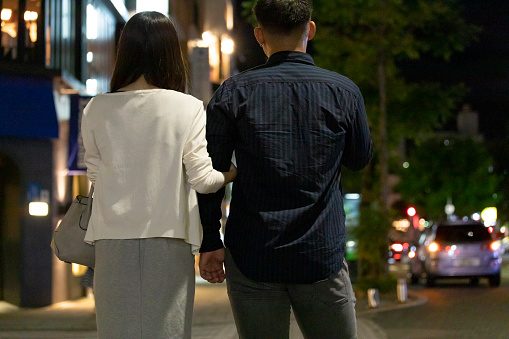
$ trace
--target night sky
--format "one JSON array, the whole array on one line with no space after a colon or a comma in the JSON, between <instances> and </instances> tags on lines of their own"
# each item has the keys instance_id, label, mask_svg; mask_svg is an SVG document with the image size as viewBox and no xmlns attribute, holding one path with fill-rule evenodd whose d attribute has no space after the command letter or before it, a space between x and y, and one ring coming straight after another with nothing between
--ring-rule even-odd
<instances>
[{"instance_id":1,"label":"night sky","mask_svg":"<svg viewBox=\"0 0 509 339\"><path fill-rule=\"evenodd\" d=\"M507 137L509 129L509 0L459 0L464 8L464 16L468 22L483 27L477 42L473 42L464 52L455 54L448 62L431 59L418 61L415 66L406 71L408 78L414 81L424 80L445 83L464 83L470 90L463 103L469 103L473 109L479 113L480 131L488 139L499 139ZM252 35L252 27L247 23L240 20L240 6L241 0L237 0L235 8L236 20L235 39L238 58L236 67L241 71L265 62L265 56ZM463 106L459 104L458 111Z\"/></svg>"}]
</instances>

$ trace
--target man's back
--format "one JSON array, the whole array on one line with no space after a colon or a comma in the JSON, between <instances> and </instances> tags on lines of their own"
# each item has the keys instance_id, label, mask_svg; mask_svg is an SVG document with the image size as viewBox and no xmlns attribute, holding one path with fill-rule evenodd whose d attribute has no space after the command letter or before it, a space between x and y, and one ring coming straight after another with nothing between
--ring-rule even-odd
<instances>
[{"instance_id":1,"label":"man's back","mask_svg":"<svg viewBox=\"0 0 509 339\"><path fill-rule=\"evenodd\" d=\"M230 213L226 228L225 242L240 270L249 278L260 281L294 283L308 283L326 278L339 270L342 264L345 246L344 214L340 181L341 164L355 170L363 168L371 158L371 142L361 93L354 83L341 75L318 68L308 54L297 52L280 52L271 56L267 64L228 79L215 94L208 106L207 138L209 145L209 152L216 166L226 164L234 149L239 171L233 187ZM205 229L208 222L204 205L200 205Z\"/></svg>"}]
</instances>

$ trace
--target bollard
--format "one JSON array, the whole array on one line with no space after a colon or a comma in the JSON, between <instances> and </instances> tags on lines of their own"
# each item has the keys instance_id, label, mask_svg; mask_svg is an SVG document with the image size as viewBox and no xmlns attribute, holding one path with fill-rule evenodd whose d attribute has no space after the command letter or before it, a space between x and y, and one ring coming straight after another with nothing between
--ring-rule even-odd
<instances>
[{"instance_id":1,"label":"bollard","mask_svg":"<svg viewBox=\"0 0 509 339\"><path fill-rule=\"evenodd\" d=\"M369 308L376 308L378 307L380 302L379 292L377 289L371 288L373 289L368 289L368 294L367 292L368 300L368 304Z\"/></svg>"},{"instance_id":2,"label":"bollard","mask_svg":"<svg viewBox=\"0 0 509 339\"><path fill-rule=\"evenodd\" d=\"M399 278L397 284L397 294L398 302L403 303L405 303L407 300L407 286L406 279L404 278Z\"/></svg>"}]
</instances>

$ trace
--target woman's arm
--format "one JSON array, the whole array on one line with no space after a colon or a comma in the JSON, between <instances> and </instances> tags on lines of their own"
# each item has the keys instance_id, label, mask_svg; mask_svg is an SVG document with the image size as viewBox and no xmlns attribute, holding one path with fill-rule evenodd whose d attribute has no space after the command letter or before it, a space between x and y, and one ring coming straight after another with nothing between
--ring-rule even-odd
<instances>
[{"instance_id":1,"label":"woman's arm","mask_svg":"<svg viewBox=\"0 0 509 339\"><path fill-rule=\"evenodd\" d=\"M236 167L230 167L230 172L219 172L213 169L212 165L212 161L207 151L207 142L205 136L205 112L201 104L199 110L191 126L187 140L184 147L183 160L188 178L191 187L199 193L213 193L228 183L234 180L236 175Z\"/></svg>"},{"instance_id":2,"label":"woman's arm","mask_svg":"<svg viewBox=\"0 0 509 339\"><path fill-rule=\"evenodd\" d=\"M86 106L82 117L81 128L81 132L85 149L84 161L87 167L87 175L90 181L95 184L98 171L102 161L99 151L96 144L93 130L89 127L87 115L88 110Z\"/></svg>"}]
</instances>

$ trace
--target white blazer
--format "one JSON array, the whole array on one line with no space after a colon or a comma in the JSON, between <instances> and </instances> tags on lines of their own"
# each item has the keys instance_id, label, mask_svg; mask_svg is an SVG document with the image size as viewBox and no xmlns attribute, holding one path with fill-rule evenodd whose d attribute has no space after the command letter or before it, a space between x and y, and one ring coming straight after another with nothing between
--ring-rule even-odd
<instances>
[{"instance_id":1,"label":"white blazer","mask_svg":"<svg viewBox=\"0 0 509 339\"><path fill-rule=\"evenodd\" d=\"M81 126L88 177L95 185L93 208L85 241L91 243L100 239L124 239L162 237L180 238L191 244L195 254L201 243L202 234L195 190L201 193L216 192L224 183L224 176L213 168L206 148L205 129L205 114L202 102L191 96L170 90L150 89L103 94L92 99L84 110Z\"/></svg>"}]
</instances>

